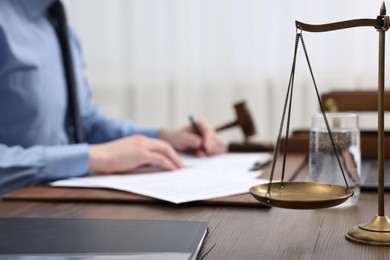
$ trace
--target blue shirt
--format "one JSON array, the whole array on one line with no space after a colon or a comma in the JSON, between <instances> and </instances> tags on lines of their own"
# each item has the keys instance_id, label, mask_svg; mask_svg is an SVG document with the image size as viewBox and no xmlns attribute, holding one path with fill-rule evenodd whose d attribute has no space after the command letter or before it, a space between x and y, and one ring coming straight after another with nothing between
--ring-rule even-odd
<instances>
[{"instance_id":1,"label":"blue shirt","mask_svg":"<svg viewBox=\"0 0 390 260\"><path fill-rule=\"evenodd\" d=\"M69 39L72 52L77 90L83 129L86 143L78 144L70 144L64 126L67 102L67 92L60 46L54 30L47 17L47 9L54 0L0 0L0 194L25 186L34 185L64 178L82 176L87 174L89 165L88 156L88 143L101 143L134 134L141 134L151 137L156 137L159 130L155 128L145 128L125 120L114 119L105 117L91 99L88 85L84 72L84 65L80 43L73 29L69 28Z\"/></svg>"}]
</instances>

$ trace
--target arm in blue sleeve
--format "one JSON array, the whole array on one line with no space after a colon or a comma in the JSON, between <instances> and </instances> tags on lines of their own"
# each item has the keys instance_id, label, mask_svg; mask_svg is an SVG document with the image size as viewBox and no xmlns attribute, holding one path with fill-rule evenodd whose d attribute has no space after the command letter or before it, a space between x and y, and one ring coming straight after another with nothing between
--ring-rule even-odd
<instances>
[{"instance_id":1,"label":"arm in blue sleeve","mask_svg":"<svg viewBox=\"0 0 390 260\"><path fill-rule=\"evenodd\" d=\"M156 138L159 132L159 128L143 127L131 121L122 119L105 117L96 106L91 103L88 111L88 115L83 119L84 128L86 139L88 143L98 143L110 141L127 136L131 135L138 134L144 135L152 138Z\"/></svg>"},{"instance_id":2,"label":"arm in blue sleeve","mask_svg":"<svg viewBox=\"0 0 390 260\"><path fill-rule=\"evenodd\" d=\"M88 171L88 146L85 144L80 144L61 146L35 146L26 149L20 146L14 146L10 147L0 143L0 195L13 190L28 186L40 184L64 178L85 176Z\"/></svg>"}]
</instances>

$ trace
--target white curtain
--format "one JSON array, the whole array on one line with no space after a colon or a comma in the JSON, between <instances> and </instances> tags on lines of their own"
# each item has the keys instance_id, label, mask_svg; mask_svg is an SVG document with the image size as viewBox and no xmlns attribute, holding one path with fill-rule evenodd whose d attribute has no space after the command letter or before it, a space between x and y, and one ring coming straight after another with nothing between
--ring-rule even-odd
<instances>
[{"instance_id":1,"label":"white curtain","mask_svg":"<svg viewBox=\"0 0 390 260\"><path fill-rule=\"evenodd\" d=\"M207 118L215 127L235 119L233 104L242 100L246 101L253 115L258 132L254 140L274 141L278 130L292 62L295 37L295 19L306 23L319 24L359 18L377 18L382 1L376 0L296 0L292 1L274 0L90 0L65 0L65 4L71 21L75 26L82 40L89 80L94 98L107 114L118 117L125 117L147 125L167 127L179 127L187 124L189 113L198 118ZM337 88L350 89L376 88L377 83L378 43L378 34L374 28L365 27L322 33L303 33L316 80L321 93ZM318 110L314 89L301 46L300 46L296 71L292 123L292 129L309 127L311 114ZM225 140L243 140L239 128L220 134Z\"/></svg>"}]
</instances>

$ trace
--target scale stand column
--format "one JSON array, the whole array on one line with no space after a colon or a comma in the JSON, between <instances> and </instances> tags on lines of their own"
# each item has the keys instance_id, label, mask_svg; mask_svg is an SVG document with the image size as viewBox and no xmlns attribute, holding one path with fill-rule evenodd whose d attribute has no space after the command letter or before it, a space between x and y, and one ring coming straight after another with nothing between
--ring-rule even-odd
<instances>
[{"instance_id":1,"label":"scale stand column","mask_svg":"<svg viewBox=\"0 0 390 260\"><path fill-rule=\"evenodd\" d=\"M383 19L383 24L382 28L377 28L379 33L378 83L378 215L373 218L370 222L358 225L349 230L345 238L350 241L363 244L374 245L390 246L390 219L385 215L384 204L384 101L385 79L385 33L389 28L389 18L386 14L386 9L384 3L383 4L378 19Z\"/></svg>"}]
</instances>

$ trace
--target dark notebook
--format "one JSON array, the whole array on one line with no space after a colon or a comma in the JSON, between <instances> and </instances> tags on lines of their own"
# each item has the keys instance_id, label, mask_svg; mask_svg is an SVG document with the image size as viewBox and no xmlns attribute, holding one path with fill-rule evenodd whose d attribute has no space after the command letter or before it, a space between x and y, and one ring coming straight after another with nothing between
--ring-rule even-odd
<instances>
[{"instance_id":1,"label":"dark notebook","mask_svg":"<svg viewBox=\"0 0 390 260\"><path fill-rule=\"evenodd\" d=\"M362 162L361 173L361 188L364 190L377 190L378 184L378 164L376 159L372 159L368 160L363 160ZM390 160L386 159L384 162L384 186L385 190L389 191L390 189Z\"/></svg>"},{"instance_id":2,"label":"dark notebook","mask_svg":"<svg viewBox=\"0 0 390 260\"><path fill-rule=\"evenodd\" d=\"M85 259L97 260L136 259L196 259L207 232L207 223L191 221L129 220L109 220L36 218L6 218L0 220L0 259L18 259L29 260L36 259L45 260L50 259L57 260L70 259L74 260Z\"/></svg>"}]
</instances>

